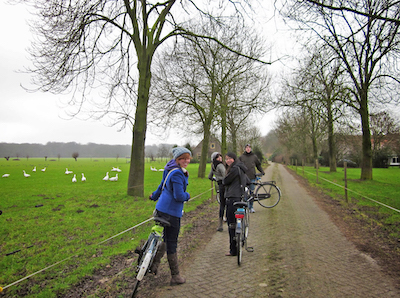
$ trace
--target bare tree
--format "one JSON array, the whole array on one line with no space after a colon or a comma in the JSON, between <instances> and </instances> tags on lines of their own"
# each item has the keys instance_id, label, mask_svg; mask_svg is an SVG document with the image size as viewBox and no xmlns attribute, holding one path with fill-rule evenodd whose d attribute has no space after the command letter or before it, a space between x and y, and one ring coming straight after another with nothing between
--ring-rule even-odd
<instances>
[{"instance_id":1,"label":"bare tree","mask_svg":"<svg viewBox=\"0 0 400 298\"><path fill-rule=\"evenodd\" d=\"M257 108L263 110L263 90L267 87L265 72L261 68L256 66L253 60L243 57L229 51L222 45L209 40L201 39L197 37L188 37L184 42L176 45L173 51L166 51L161 60L169 62L160 65L157 88L159 97L164 99L164 105L159 106L167 115L161 119L178 119L174 124L184 126L187 131L203 135L203 142L198 173L199 178L205 176L209 140L211 135L211 128L218 129L226 127L220 124L219 120L227 115L227 109L235 109L235 115L247 115L243 119ZM191 30L199 35L212 35L221 36L220 41L229 46L234 47L243 52L250 53L252 57L259 57L261 53L261 43L254 38L249 29L236 22L232 22L230 26L223 26L210 20L201 25L197 25Z\"/></svg>"},{"instance_id":2,"label":"bare tree","mask_svg":"<svg viewBox=\"0 0 400 298\"><path fill-rule=\"evenodd\" d=\"M349 78L349 90L352 95L346 103L350 107L356 110L361 118L362 136L362 150L361 179L366 180L372 179L372 160L371 135L369 121L369 112L371 101L389 102L398 98L393 96L394 92L393 84L399 83L400 81L392 66L398 55L400 38L399 33L399 24L387 20L383 20L372 17L369 15L385 14L393 19L397 19L400 13L396 6L388 7L387 3L395 3L391 1L368 0L356 1L346 1L347 6L365 12L366 16L342 10L334 10L306 2L292 0L287 8L286 15L292 19L297 21L301 29L311 31L330 48L341 61ZM333 6L339 1L333 1Z\"/></svg>"},{"instance_id":3,"label":"bare tree","mask_svg":"<svg viewBox=\"0 0 400 298\"><path fill-rule=\"evenodd\" d=\"M39 90L57 93L74 90L76 96L70 103L78 106L76 114L81 111L85 102L91 97L91 93L96 87L107 86L103 111L99 114L94 113L96 117L102 117L111 113L117 113L121 122L125 123L130 122L133 127L131 158L127 194L144 197L144 147L146 135L149 97L152 73L151 68L154 55L159 46L172 37L194 34L184 28L185 17L198 13L211 16L212 5L203 9L200 2L190 0L184 1L168 0L163 2L139 0L134 1L108 0L67 1L57 0L18 0L18 2L31 3L36 10L38 19L32 25L38 37L32 47L31 52L34 67L30 70L36 75L33 80ZM244 9L245 0L240 2L224 1L218 4L228 12L233 12L237 9ZM210 36L201 36L217 42L218 38ZM172 8L180 4L181 8L172 13ZM228 7L233 5L233 10Z\"/></svg>"},{"instance_id":4,"label":"bare tree","mask_svg":"<svg viewBox=\"0 0 400 298\"><path fill-rule=\"evenodd\" d=\"M291 81L286 80L286 90L275 105L286 107L295 107L311 109L311 113L325 122L328 144L330 172L336 172L336 155L334 127L338 119L343 116L343 100L349 95L344 81L343 70L341 66L340 61L322 47L315 47L310 49L309 54L299 60L299 67L296 67L293 73L294 77ZM316 119L311 118L315 124Z\"/></svg>"}]
</instances>

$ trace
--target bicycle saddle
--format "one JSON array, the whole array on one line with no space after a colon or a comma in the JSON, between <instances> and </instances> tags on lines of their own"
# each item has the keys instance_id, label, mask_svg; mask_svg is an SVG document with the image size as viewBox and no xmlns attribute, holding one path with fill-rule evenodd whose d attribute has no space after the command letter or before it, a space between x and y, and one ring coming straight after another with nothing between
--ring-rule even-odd
<instances>
[{"instance_id":1,"label":"bicycle saddle","mask_svg":"<svg viewBox=\"0 0 400 298\"><path fill-rule=\"evenodd\" d=\"M154 217L155 222L159 224L164 227L168 227L170 226L170 222L169 222L163 218L159 217Z\"/></svg>"},{"instance_id":2,"label":"bicycle saddle","mask_svg":"<svg viewBox=\"0 0 400 298\"><path fill-rule=\"evenodd\" d=\"M234 202L233 205L239 207L245 208L245 207L247 208L248 207L248 203L247 202L243 202L239 201L241 202Z\"/></svg>"}]
</instances>

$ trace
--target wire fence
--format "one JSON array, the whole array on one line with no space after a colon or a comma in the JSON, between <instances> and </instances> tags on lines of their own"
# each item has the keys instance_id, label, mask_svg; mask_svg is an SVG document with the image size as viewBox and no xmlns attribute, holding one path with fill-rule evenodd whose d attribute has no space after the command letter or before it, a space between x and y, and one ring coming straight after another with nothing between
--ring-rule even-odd
<instances>
[{"instance_id":1,"label":"wire fence","mask_svg":"<svg viewBox=\"0 0 400 298\"><path fill-rule=\"evenodd\" d=\"M344 189L345 190L353 193L360 196L361 197L373 202L377 204L390 209L396 212L400 213L400 210L394 207L393 207L381 202L367 196L363 194L353 190L347 187L334 182L319 176L318 173L318 171L315 173L307 171L303 169L303 172L318 177L317 179L321 179L331 184Z\"/></svg>"},{"instance_id":2,"label":"wire fence","mask_svg":"<svg viewBox=\"0 0 400 298\"><path fill-rule=\"evenodd\" d=\"M24 277L14 282L3 287L0 287L0 293L5 289L6 289L34 276L49 269L67 261L68 260L74 257L80 256L76 254L63 259L48 266L31 274ZM125 233L134 229L154 219L153 218L152 216L144 221L129 228L106 239L98 243L93 245L94 246L100 245L113 239L124 234ZM189 201L192 201L201 196L213 190L213 188L211 188L189 199Z\"/></svg>"}]
</instances>

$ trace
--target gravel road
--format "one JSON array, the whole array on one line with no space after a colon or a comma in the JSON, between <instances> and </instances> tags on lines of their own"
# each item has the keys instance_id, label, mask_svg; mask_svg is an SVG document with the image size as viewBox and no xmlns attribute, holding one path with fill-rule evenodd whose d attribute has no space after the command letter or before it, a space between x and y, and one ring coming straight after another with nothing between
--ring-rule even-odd
<instances>
[{"instance_id":1,"label":"gravel road","mask_svg":"<svg viewBox=\"0 0 400 298\"><path fill-rule=\"evenodd\" d=\"M276 180L282 191L281 201L275 208L267 209L255 204L256 213L251 214L248 245L254 247L254 252L243 252L243 264L239 268L235 257L226 257L225 254L228 250L228 235L226 226L223 232L216 232L207 244L195 254L195 258L180 271L188 279L185 285L171 287L163 283L159 284L158 297L299 297L400 297L400 291L394 287L394 281L389 278L371 257L359 251L351 242L347 240L325 212L319 208L310 195L282 165L272 164L267 170L264 180Z\"/></svg>"}]
</instances>

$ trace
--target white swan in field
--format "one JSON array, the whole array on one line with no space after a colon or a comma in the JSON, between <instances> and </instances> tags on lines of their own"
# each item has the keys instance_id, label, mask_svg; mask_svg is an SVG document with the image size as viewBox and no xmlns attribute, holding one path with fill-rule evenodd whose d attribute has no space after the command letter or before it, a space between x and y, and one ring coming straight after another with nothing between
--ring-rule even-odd
<instances>
[{"instance_id":1,"label":"white swan in field","mask_svg":"<svg viewBox=\"0 0 400 298\"><path fill-rule=\"evenodd\" d=\"M109 178L109 181L118 181L118 174L115 175L117 176Z\"/></svg>"},{"instance_id":2,"label":"white swan in field","mask_svg":"<svg viewBox=\"0 0 400 298\"><path fill-rule=\"evenodd\" d=\"M159 171L164 171L163 167L162 169L159 169Z\"/></svg>"},{"instance_id":3,"label":"white swan in field","mask_svg":"<svg viewBox=\"0 0 400 298\"><path fill-rule=\"evenodd\" d=\"M4 174L3 173L2 178L7 178L11 175L9 174Z\"/></svg>"},{"instance_id":4,"label":"white swan in field","mask_svg":"<svg viewBox=\"0 0 400 298\"><path fill-rule=\"evenodd\" d=\"M30 177L30 174L28 174L24 171L26 170L23 170L23 173L26 178Z\"/></svg>"},{"instance_id":5,"label":"white swan in field","mask_svg":"<svg viewBox=\"0 0 400 298\"><path fill-rule=\"evenodd\" d=\"M107 172L105 177L102 179L105 181L109 180L109 172Z\"/></svg>"},{"instance_id":6,"label":"white swan in field","mask_svg":"<svg viewBox=\"0 0 400 298\"><path fill-rule=\"evenodd\" d=\"M73 173L73 171L69 171L67 167L65 173L66 175L71 174Z\"/></svg>"},{"instance_id":7,"label":"white swan in field","mask_svg":"<svg viewBox=\"0 0 400 298\"><path fill-rule=\"evenodd\" d=\"M123 171L119 169L119 167L114 168L116 167L112 167L111 171L119 172Z\"/></svg>"},{"instance_id":8,"label":"white swan in field","mask_svg":"<svg viewBox=\"0 0 400 298\"><path fill-rule=\"evenodd\" d=\"M151 171L159 171L157 169L151 166Z\"/></svg>"},{"instance_id":9,"label":"white swan in field","mask_svg":"<svg viewBox=\"0 0 400 298\"><path fill-rule=\"evenodd\" d=\"M74 183L77 182L76 175L75 173L73 178L72 179L73 184Z\"/></svg>"},{"instance_id":10,"label":"white swan in field","mask_svg":"<svg viewBox=\"0 0 400 298\"><path fill-rule=\"evenodd\" d=\"M47 171L46 170L46 167L45 166L44 168L40 170L43 172Z\"/></svg>"},{"instance_id":11,"label":"white swan in field","mask_svg":"<svg viewBox=\"0 0 400 298\"><path fill-rule=\"evenodd\" d=\"M86 181L86 176L85 178L84 173L82 173L82 176L81 181L84 182Z\"/></svg>"},{"instance_id":12,"label":"white swan in field","mask_svg":"<svg viewBox=\"0 0 400 298\"><path fill-rule=\"evenodd\" d=\"M36 172L36 166L35 166L32 171L35 172Z\"/></svg>"}]
</instances>

